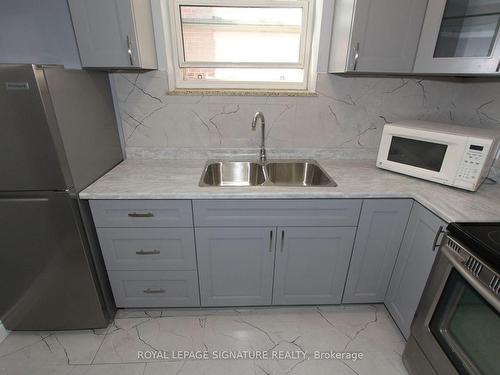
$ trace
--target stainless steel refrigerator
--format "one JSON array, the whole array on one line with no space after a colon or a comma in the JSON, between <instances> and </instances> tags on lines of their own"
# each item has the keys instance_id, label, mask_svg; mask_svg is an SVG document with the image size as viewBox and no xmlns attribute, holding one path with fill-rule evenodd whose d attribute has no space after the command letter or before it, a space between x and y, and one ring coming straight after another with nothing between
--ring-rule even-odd
<instances>
[{"instance_id":1,"label":"stainless steel refrigerator","mask_svg":"<svg viewBox=\"0 0 500 375\"><path fill-rule=\"evenodd\" d=\"M108 77L106 73L27 65L0 65L0 320L8 330L48 330L98 328L106 326L116 311L110 290L88 204L78 198L78 193L123 160Z\"/></svg>"}]
</instances>

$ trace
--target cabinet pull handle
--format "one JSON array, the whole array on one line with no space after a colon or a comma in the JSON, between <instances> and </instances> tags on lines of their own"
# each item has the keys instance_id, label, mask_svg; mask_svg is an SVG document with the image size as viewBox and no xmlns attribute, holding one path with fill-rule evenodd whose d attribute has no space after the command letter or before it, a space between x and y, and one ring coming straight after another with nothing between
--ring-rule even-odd
<instances>
[{"instance_id":1,"label":"cabinet pull handle","mask_svg":"<svg viewBox=\"0 0 500 375\"><path fill-rule=\"evenodd\" d=\"M283 253L284 249L284 243L285 231L283 230L282 229L281 238L280 252Z\"/></svg>"},{"instance_id":2,"label":"cabinet pull handle","mask_svg":"<svg viewBox=\"0 0 500 375\"><path fill-rule=\"evenodd\" d=\"M432 251L434 251L441 246L441 243L438 244L438 240L440 235L443 233L445 233L443 230L443 226L440 226L435 236L433 243Z\"/></svg>"},{"instance_id":3,"label":"cabinet pull handle","mask_svg":"<svg viewBox=\"0 0 500 375\"><path fill-rule=\"evenodd\" d=\"M142 291L147 294L161 294L166 292L166 290L162 288L155 289L149 288L145 289Z\"/></svg>"},{"instance_id":4,"label":"cabinet pull handle","mask_svg":"<svg viewBox=\"0 0 500 375\"><path fill-rule=\"evenodd\" d=\"M134 66L134 62L133 58L132 51L131 39L129 35L127 35L126 38L127 46L127 50L129 57L130 65L133 66Z\"/></svg>"},{"instance_id":5,"label":"cabinet pull handle","mask_svg":"<svg viewBox=\"0 0 500 375\"><path fill-rule=\"evenodd\" d=\"M499 60L496 68L496 72L500 72L500 60Z\"/></svg>"},{"instance_id":6,"label":"cabinet pull handle","mask_svg":"<svg viewBox=\"0 0 500 375\"><path fill-rule=\"evenodd\" d=\"M269 252L272 253L273 248L272 244L273 246L273 230L271 230L270 233L269 248Z\"/></svg>"},{"instance_id":7,"label":"cabinet pull handle","mask_svg":"<svg viewBox=\"0 0 500 375\"><path fill-rule=\"evenodd\" d=\"M353 70L356 71L357 69L358 62L359 56L359 51L360 43L358 42L357 41L355 50L354 61Z\"/></svg>"},{"instance_id":8,"label":"cabinet pull handle","mask_svg":"<svg viewBox=\"0 0 500 375\"><path fill-rule=\"evenodd\" d=\"M128 213L128 216L134 218L147 218L154 217L154 214L151 212L143 213L131 212L133 213Z\"/></svg>"},{"instance_id":9,"label":"cabinet pull handle","mask_svg":"<svg viewBox=\"0 0 500 375\"><path fill-rule=\"evenodd\" d=\"M155 255L160 254L160 251L156 249L155 249L151 251L147 251L140 249L142 250L136 251L137 256L138 255Z\"/></svg>"}]
</instances>

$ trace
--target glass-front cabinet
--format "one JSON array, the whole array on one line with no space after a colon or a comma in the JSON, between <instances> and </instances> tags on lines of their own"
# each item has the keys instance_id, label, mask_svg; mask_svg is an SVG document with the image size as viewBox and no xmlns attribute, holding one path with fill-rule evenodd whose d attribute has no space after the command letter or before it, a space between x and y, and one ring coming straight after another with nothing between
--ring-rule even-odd
<instances>
[{"instance_id":1,"label":"glass-front cabinet","mask_svg":"<svg viewBox=\"0 0 500 375\"><path fill-rule=\"evenodd\" d=\"M414 67L414 73L475 74L500 74L500 44L499 37L500 15L500 0L429 0Z\"/></svg>"}]
</instances>

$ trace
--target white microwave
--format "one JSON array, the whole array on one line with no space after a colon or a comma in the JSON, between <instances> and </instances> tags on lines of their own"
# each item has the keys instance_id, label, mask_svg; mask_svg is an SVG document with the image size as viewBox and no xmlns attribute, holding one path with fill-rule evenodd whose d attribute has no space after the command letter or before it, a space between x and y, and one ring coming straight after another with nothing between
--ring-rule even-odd
<instances>
[{"instance_id":1,"label":"white microwave","mask_svg":"<svg viewBox=\"0 0 500 375\"><path fill-rule=\"evenodd\" d=\"M377 167L443 184L473 191L477 190L487 176L496 157L499 152L500 142L500 130L469 127L420 121L406 121L384 125L383 132L377 159Z\"/></svg>"}]
</instances>

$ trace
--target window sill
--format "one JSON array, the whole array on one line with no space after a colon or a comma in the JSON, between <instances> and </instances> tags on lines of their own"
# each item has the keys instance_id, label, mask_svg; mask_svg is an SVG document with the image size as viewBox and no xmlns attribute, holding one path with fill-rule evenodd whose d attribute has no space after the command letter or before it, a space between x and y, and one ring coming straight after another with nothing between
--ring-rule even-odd
<instances>
[{"instance_id":1,"label":"window sill","mask_svg":"<svg viewBox=\"0 0 500 375\"><path fill-rule=\"evenodd\" d=\"M276 97L315 97L319 95L314 92L303 90L271 90L249 89L176 89L167 93L167 95L178 96L243 96Z\"/></svg>"}]
</instances>

